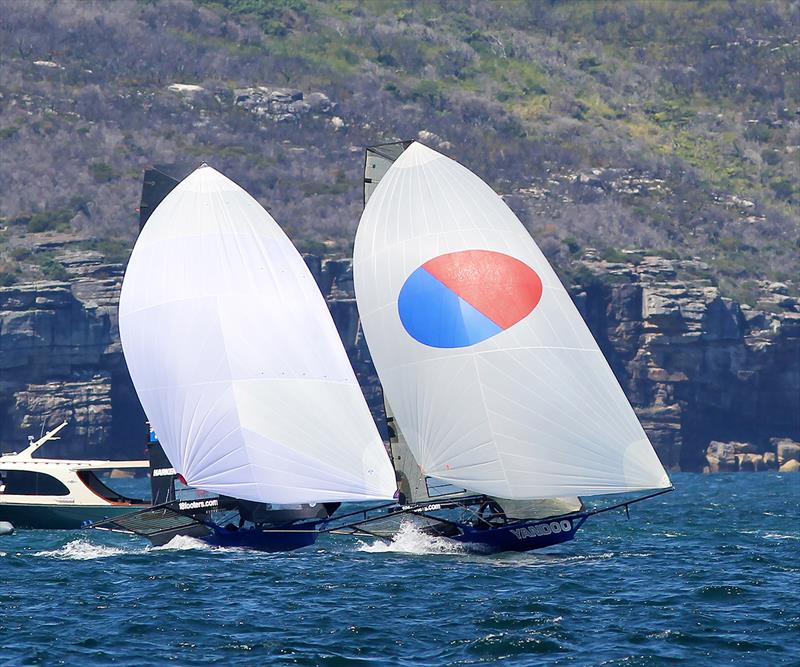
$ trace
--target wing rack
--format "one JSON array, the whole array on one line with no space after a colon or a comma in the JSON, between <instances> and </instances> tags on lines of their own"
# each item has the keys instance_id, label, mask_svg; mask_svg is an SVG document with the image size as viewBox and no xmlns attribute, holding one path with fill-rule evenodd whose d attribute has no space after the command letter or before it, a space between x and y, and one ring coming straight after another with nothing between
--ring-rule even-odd
<instances>
[{"instance_id":1,"label":"wing rack","mask_svg":"<svg viewBox=\"0 0 800 667\"><path fill-rule=\"evenodd\" d=\"M157 546L165 544L178 535L184 535L192 537L202 537L210 534L212 530L210 526L193 511L180 509L180 503L172 502L129 513L110 519L89 524L84 528L90 528L138 535L147 538L152 544ZM205 507L202 509L213 511L219 507ZM206 503L211 501L202 501Z\"/></svg>"}]
</instances>

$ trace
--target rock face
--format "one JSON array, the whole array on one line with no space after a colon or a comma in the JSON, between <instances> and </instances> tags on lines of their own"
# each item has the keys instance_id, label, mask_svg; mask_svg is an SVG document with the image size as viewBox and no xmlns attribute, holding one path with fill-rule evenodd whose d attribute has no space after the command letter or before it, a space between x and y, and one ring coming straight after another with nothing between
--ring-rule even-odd
<instances>
[{"instance_id":1,"label":"rock face","mask_svg":"<svg viewBox=\"0 0 800 667\"><path fill-rule=\"evenodd\" d=\"M328 114L334 109L335 105L323 92L313 92L306 96L300 90L288 88L263 86L256 87L242 88L234 90L234 104L266 120L277 122L298 122L303 115L310 114Z\"/></svg>"},{"instance_id":2,"label":"rock face","mask_svg":"<svg viewBox=\"0 0 800 667\"><path fill-rule=\"evenodd\" d=\"M688 470L732 470L756 465L746 455L777 451L770 439L783 436L797 438L800 431L800 309L795 299L786 302L789 312L755 311L723 298L716 287L701 278L689 283L675 280L677 261L645 256L638 263L610 264L589 256L585 263L597 280L580 289L576 300L666 466ZM700 275L705 265L695 261L682 263Z\"/></svg>"},{"instance_id":3,"label":"rock face","mask_svg":"<svg viewBox=\"0 0 800 667\"><path fill-rule=\"evenodd\" d=\"M765 301L781 299L783 312L745 308L725 298L706 280L676 281L676 261L647 256L630 263L610 264L589 253L582 261L586 269L572 296L603 350L666 467L674 469L718 471L788 469L800 460L800 307L780 292L780 285L766 287ZM99 253L72 250L57 257L71 275L69 281L0 288L0 441L4 450L19 449L28 434L38 434L45 420L50 428L66 417L71 425L50 451L63 455L125 457L141 455L145 436L145 419L129 378L121 351L117 325L117 302L124 267L106 263ZM305 260L325 296L376 420L383 426L382 394L360 326L353 291L352 265L349 260L308 255Z\"/></svg>"},{"instance_id":4,"label":"rock face","mask_svg":"<svg viewBox=\"0 0 800 667\"><path fill-rule=\"evenodd\" d=\"M106 263L102 255L96 252L72 250L57 257L70 275L70 282L51 282L0 288L0 447L4 451L19 451L25 444L27 434L38 435L43 428L51 428L66 418L70 423L59 442L50 444L44 454L95 458L140 456L144 448L144 417L130 382L121 352L117 321L117 305L124 266Z\"/></svg>"}]
</instances>

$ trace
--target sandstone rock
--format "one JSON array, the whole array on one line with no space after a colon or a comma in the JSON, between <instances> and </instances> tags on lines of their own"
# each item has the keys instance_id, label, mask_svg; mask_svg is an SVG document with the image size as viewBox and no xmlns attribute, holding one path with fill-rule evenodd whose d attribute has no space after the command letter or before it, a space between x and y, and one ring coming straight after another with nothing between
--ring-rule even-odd
<instances>
[{"instance_id":1,"label":"sandstone rock","mask_svg":"<svg viewBox=\"0 0 800 667\"><path fill-rule=\"evenodd\" d=\"M800 313L794 312L788 312L782 314L780 318L780 336L784 338L800 338Z\"/></svg>"},{"instance_id":2,"label":"sandstone rock","mask_svg":"<svg viewBox=\"0 0 800 667\"><path fill-rule=\"evenodd\" d=\"M89 375L81 379L48 382L44 384L29 384L22 390L15 393L15 409L22 430L33 433L37 432L46 424L51 426L67 419L69 425L62 435L63 441L49 445L47 454L52 455L85 457L93 450L100 450L108 445L112 420L112 389L111 374L106 372Z\"/></svg>"},{"instance_id":3,"label":"sandstone rock","mask_svg":"<svg viewBox=\"0 0 800 667\"><path fill-rule=\"evenodd\" d=\"M781 465L790 460L796 460L800 461L800 443L794 441L787 438L774 439L770 439L770 444L774 446L776 451L778 464Z\"/></svg>"},{"instance_id":4,"label":"sandstone rock","mask_svg":"<svg viewBox=\"0 0 800 667\"><path fill-rule=\"evenodd\" d=\"M268 120L275 122L297 121L302 115L306 114L312 109L312 105L304 100L304 96L302 91L295 89L280 87L259 86L235 89L233 97L234 104Z\"/></svg>"},{"instance_id":5,"label":"sandstone rock","mask_svg":"<svg viewBox=\"0 0 800 667\"><path fill-rule=\"evenodd\" d=\"M184 95L191 96L197 93L205 91L203 87L198 85L192 84L173 83L166 87L171 91L176 92Z\"/></svg>"},{"instance_id":6,"label":"sandstone rock","mask_svg":"<svg viewBox=\"0 0 800 667\"><path fill-rule=\"evenodd\" d=\"M719 472L734 471L738 470L739 464L735 452L734 443L726 442L712 441L709 445L706 453L706 457L709 465L713 472Z\"/></svg>"},{"instance_id":7,"label":"sandstone rock","mask_svg":"<svg viewBox=\"0 0 800 667\"><path fill-rule=\"evenodd\" d=\"M757 446L752 443L740 442L732 442L733 447L736 454L758 454L759 450Z\"/></svg>"},{"instance_id":8,"label":"sandstone rock","mask_svg":"<svg viewBox=\"0 0 800 667\"><path fill-rule=\"evenodd\" d=\"M764 461L762 455L751 453L745 453L741 454L737 454L736 458L739 470L749 472L761 471L765 469Z\"/></svg>"},{"instance_id":9,"label":"sandstone rock","mask_svg":"<svg viewBox=\"0 0 800 667\"><path fill-rule=\"evenodd\" d=\"M418 132L417 137L419 141L426 143L438 144L438 143L442 142L442 138L437 134L427 130L423 129Z\"/></svg>"},{"instance_id":10,"label":"sandstone rock","mask_svg":"<svg viewBox=\"0 0 800 667\"><path fill-rule=\"evenodd\" d=\"M742 319L738 305L726 299L716 298L706 306L702 322L704 333L704 338L715 341L724 340L734 340L741 337Z\"/></svg>"},{"instance_id":11,"label":"sandstone rock","mask_svg":"<svg viewBox=\"0 0 800 667\"><path fill-rule=\"evenodd\" d=\"M647 372L647 377L652 380L658 382L682 382L687 380L688 378L683 372L671 373L664 369L658 368L649 368Z\"/></svg>"},{"instance_id":12,"label":"sandstone rock","mask_svg":"<svg viewBox=\"0 0 800 667\"><path fill-rule=\"evenodd\" d=\"M58 63L54 61L37 60L33 61L33 65L38 67L42 67L46 68L63 70L65 68Z\"/></svg>"},{"instance_id":13,"label":"sandstone rock","mask_svg":"<svg viewBox=\"0 0 800 667\"><path fill-rule=\"evenodd\" d=\"M328 96L320 92L313 92L305 97L306 102L308 103L311 111L315 113L327 113L333 109L335 105L331 101Z\"/></svg>"},{"instance_id":14,"label":"sandstone rock","mask_svg":"<svg viewBox=\"0 0 800 667\"><path fill-rule=\"evenodd\" d=\"M780 466L779 472L783 473L800 472L800 461L793 459L787 461Z\"/></svg>"},{"instance_id":15,"label":"sandstone rock","mask_svg":"<svg viewBox=\"0 0 800 667\"><path fill-rule=\"evenodd\" d=\"M679 331L685 327L679 301L676 297L680 296L681 290L676 295L675 290L646 288L643 293L643 319L648 323L664 331Z\"/></svg>"},{"instance_id":16,"label":"sandstone rock","mask_svg":"<svg viewBox=\"0 0 800 667\"><path fill-rule=\"evenodd\" d=\"M302 114L306 113L311 109L310 105L306 102L302 100L292 101L288 106L288 113L291 115L298 116Z\"/></svg>"},{"instance_id":17,"label":"sandstone rock","mask_svg":"<svg viewBox=\"0 0 800 667\"><path fill-rule=\"evenodd\" d=\"M703 468L703 472L707 474L710 473L716 473L720 472L720 460L716 457L707 453L706 457L707 465Z\"/></svg>"},{"instance_id":18,"label":"sandstone rock","mask_svg":"<svg viewBox=\"0 0 800 667\"><path fill-rule=\"evenodd\" d=\"M775 469L778 467L776 454L773 452L765 452L763 455L763 461L766 469Z\"/></svg>"}]
</instances>

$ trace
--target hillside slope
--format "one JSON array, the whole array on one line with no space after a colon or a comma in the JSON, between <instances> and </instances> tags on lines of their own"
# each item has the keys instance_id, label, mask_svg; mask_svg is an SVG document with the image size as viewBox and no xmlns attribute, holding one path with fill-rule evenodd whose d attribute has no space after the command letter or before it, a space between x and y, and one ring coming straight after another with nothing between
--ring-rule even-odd
<instances>
[{"instance_id":1,"label":"hillside slope","mask_svg":"<svg viewBox=\"0 0 800 667\"><path fill-rule=\"evenodd\" d=\"M755 305L764 281L782 281L794 295L800 260L800 4L796 2L606 2L534 3L275 0L60 2L7 2L0 18L0 284L67 275L48 249L67 240L123 261L133 241L141 170L146 164L209 161L254 193L301 246L312 250L320 242L347 254L360 213L362 146L402 138L417 138L466 164L506 197L561 272L567 274L585 246L597 247L608 261L622 257L622 249L646 249L670 256L702 259L723 293Z\"/></svg>"}]
</instances>

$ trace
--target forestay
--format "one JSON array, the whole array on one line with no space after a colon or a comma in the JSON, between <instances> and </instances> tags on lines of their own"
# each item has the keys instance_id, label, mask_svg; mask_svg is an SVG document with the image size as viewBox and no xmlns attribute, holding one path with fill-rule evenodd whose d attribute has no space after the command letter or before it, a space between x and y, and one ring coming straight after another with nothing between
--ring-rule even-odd
<instances>
[{"instance_id":1,"label":"forestay","mask_svg":"<svg viewBox=\"0 0 800 667\"><path fill-rule=\"evenodd\" d=\"M120 330L125 357L139 398L173 466L191 486L241 499L279 504L390 499L395 489L394 473L323 298L303 260L276 222L248 193L211 167L200 167L177 186L155 210L140 235L130 259L120 297Z\"/></svg>"},{"instance_id":2,"label":"forestay","mask_svg":"<svg viewBox=\"0 0 800 667\"><path fill-rule=\"evenodd\" d=\"M511 500L614 493L670 486L670 482L622 390L563 286L519 220L493 191L467 168L415 142L391 166L368 201L357 232L354 254L355 289L363 328L381 383L408 444L425 474L474 491Z\"/></svg>"}]
</instances>

